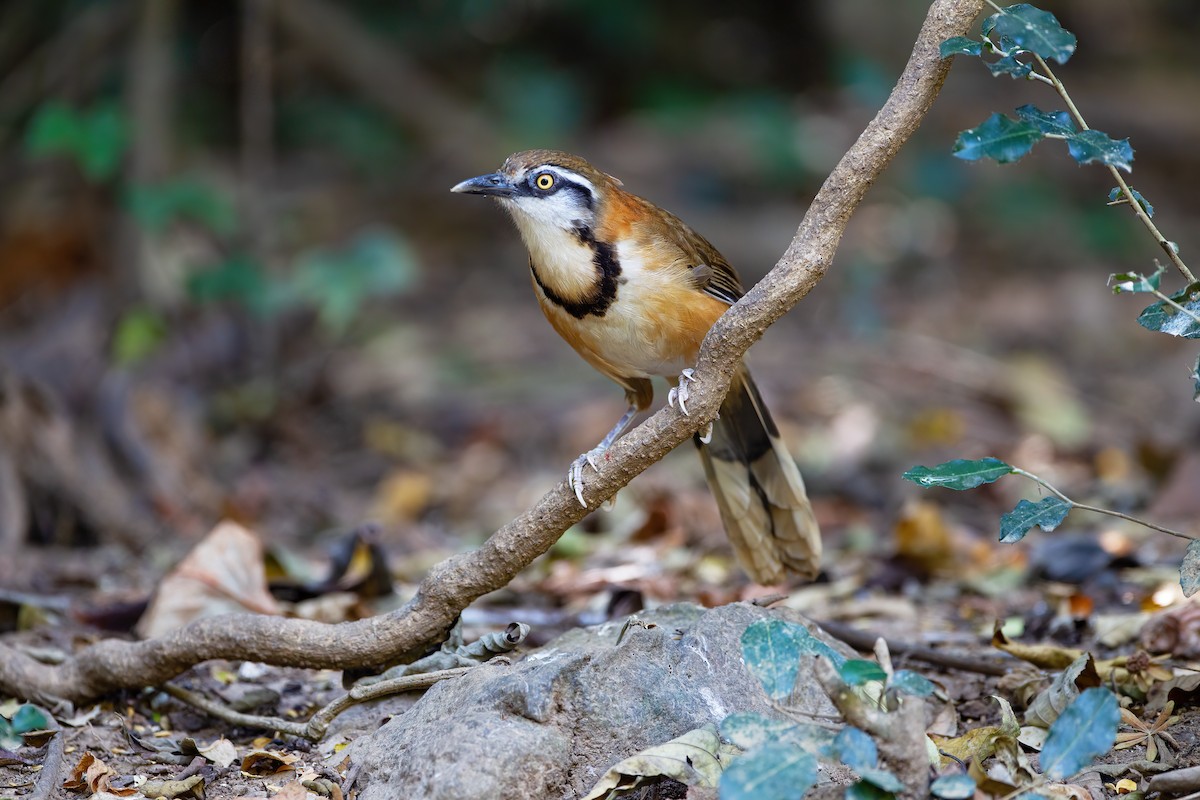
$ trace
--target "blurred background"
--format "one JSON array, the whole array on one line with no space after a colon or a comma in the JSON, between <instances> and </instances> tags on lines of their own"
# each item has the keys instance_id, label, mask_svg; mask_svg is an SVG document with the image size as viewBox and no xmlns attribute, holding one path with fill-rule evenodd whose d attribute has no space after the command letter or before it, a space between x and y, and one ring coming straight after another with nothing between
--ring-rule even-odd
<instances>
[{"instance_id":1,"label":"blurred background","mask_svg":"<svg viewBox=\"0 0 1200 800\"><path fill-rule=\"evenodd\" d=\"M928 6L921 0L734 3L618 0L412 0L403 4L355 0L8 0L0 9L0 540L0 585L34 591L151 586L163 567L225 516L244 522L271 545L306 553L369 519L399 581L417 580L433 561L478 543L562 478L570 461L597 441L624 409L621 391L590 370L546 325L530 292L524 249L499 208L447 191L456 181L496 169L509 152L543 146L575 151L703 232L753 284L781 255L819 183L883 101L900 71ZM854 217L830 276L751 351L750 362L810 485L838 574L839 553L892 554L917 572L957 569L981 547L980 570L1027 556L992 553L998 516L1031 488L1018 482L951 497L903 484L898 475L912 464L992 454L1043 474L1077 497L1195 529L1200 515L1200 426L1188 376L1197 348L1136 325L1143 298L1111 295L1104 282L1113 271L1151 271L1158 249L1125 208L1106 207L1110 176L1044 144L1018 165L966 164L949 155L957 132L1024 103L1060 108L1047 86L992 77L977 60L959 59L933 112ZM1080 37L1077 57L1058 70L1090 123L1138 150L1131 183L1155 205L1159 227L1189 255L1197 252L1200 6L1189 0L1048 0L1042 4ZM551 595L624 582L662 599L736 597L740 580L696 458L685 446L623 490L613 511L594 515L571 532L527 579ZM1146 561L1177 560L1171 540L1128 540ZM1099 538L1104 520L1073 516L1067 526Z\"/></svg>"}]
</instances>

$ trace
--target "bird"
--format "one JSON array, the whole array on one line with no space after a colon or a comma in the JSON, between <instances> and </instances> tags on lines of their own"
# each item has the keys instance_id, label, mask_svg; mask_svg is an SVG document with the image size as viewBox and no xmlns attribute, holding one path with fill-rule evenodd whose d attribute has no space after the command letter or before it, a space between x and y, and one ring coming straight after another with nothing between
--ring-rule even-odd
<instances>
[{"instance_id":1,"label":"bird","mask_svg":"<svg viewBox=\"0 0 1200 800\"><path fill-rule=\"evenodd\" d=\"M528 251L531 280L539 305L553 328L586 362L624 389L629 408L600 442L569 465L568 484L585 508L585 472L653 401L653 376L676 380L666 400L685 415L701 342L714 322L745 293L736 271L713 245L676 216L625 190L622 182L577 155L538 148L509 155L499 170L460 182L450 191L493 198L509 213ZM789 573L810 581L819 573L821 546L819 528L800 473L744 363L736 373L715 421L693 437L725 528L739 562L753 581L765 585L780 584Z\"/></svg>"}]
</instances>

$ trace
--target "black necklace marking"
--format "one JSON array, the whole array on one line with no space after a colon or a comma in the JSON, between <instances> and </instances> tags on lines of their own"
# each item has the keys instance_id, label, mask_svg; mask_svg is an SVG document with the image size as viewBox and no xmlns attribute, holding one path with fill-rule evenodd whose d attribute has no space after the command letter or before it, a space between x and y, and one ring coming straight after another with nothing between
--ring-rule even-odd
<instances>
[{"instance_id":1,"label":"black necklace marking","mask_svg":"<svg viewBox=\"0 0 1200 800\"><path fill-rule=\"evenodd\" d=\"M589 315L602 317L616 297L621 268L613 247L607 243L595 241L593 232L588 227L580 226L575 229L576 236L593 251L593 263L596 269L598 280L591 294L580 301L571 301L560 296L544 283L530 259L530 269L536 283L548 300L578 319L582 319Z\"/></svg>"}]
</instances>

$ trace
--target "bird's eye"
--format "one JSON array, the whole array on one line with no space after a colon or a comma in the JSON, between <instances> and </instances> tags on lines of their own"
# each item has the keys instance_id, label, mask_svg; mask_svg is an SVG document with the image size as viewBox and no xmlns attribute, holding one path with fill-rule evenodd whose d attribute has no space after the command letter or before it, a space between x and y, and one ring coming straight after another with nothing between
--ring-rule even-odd
<instances>
[{"instance_id":1,"label":"bird's eye","mask_svg":"<svg viewBox=\"0 0 1200 800\"><path fill-rule=\"evenodd\" d=\"M535 178L535 186L542 191L546 191L553 187L555 180L553 175L549 173L542 173Z\"/></svg>"}]
</instances>

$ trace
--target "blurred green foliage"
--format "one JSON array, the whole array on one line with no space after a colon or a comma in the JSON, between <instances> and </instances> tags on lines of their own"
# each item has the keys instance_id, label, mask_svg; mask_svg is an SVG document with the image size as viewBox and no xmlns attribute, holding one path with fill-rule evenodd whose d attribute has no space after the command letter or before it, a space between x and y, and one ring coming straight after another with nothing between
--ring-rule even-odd
<instances>
[{"instance_id":1,"label":"blurred green foliage","mask_svg":"<svg viewBox=\"0 0 1200 800\"><path fill-rule=\"evenodd\" d=\"M354 99L318 90L300 95L285 97L280 104L278 129L281 145L286 148L310 148L331 151L342 158L364 178L386 180L390 170L396 169L404 157L411 154L415 146L406 133L380 111Z\"/></svg>"},{"instance_id":2,"label":"blurred green foliage","mask_svg":"<svg viewBox=\"0 0 1200 800\"><path fill-rule=\"evenodd\" d=\"M298 254L288 271L270 273L260 261L244 254L234 255L213 266L193 273L188 282L189 295L198 303L231 301L263 319L296 308L313 311L325 332L336 337L345 334L367 300L396 296L412 289L419 274L417 258L408 241L397 232L383 229L370 229L360 233L343 246L336 248L314 248Z\"/></svg>"},{"instance_id":3,"label":"blurred green foliage","mask_svg":"<svg viewBox=\"0 0 1200 800\"><path fill-rule=\"evenodd\" d=\"M126 194L125 203L127 209L143 228L153 234L160 234L172 224L181 221L191 221L220 236L230 236L237 228L236 210L230 197L204 180L194 177L178 177L157 184L131 186Z\"/></svg>"},{"instance_id":4,"label":"blurred green foliage","mask_svg":"<svg viewBox=\"0 0 1200 800\"><path fill-rule=\"evenodd\" d=\"M103 181L113 177L119 168L128 141L127 124L116 102L100 101L85 109L78 109L58 100L50 100L41 105L34 114L28 128L25 145L28 154L35 157L64 156L74 161L88 178L95 181Z\"/></svg>"},{"instance_id":5,"label":"blurred green foliage","mask_svg":"<svg viewBox=\"0 0 1200 800\"><path fill-rule=\"evenodd\" d=\"M162 315L148 308L139 306L126 311L118 320L111 347L113 360L120 366L130 366L148 357L162 344L167 334L167 324Z\"/></svg>"}]
</instances>

